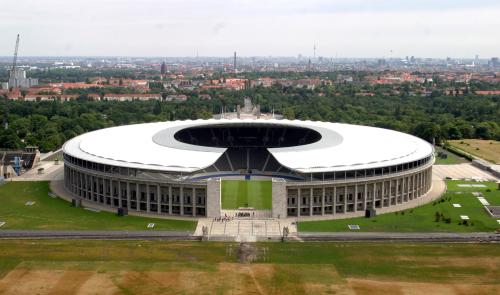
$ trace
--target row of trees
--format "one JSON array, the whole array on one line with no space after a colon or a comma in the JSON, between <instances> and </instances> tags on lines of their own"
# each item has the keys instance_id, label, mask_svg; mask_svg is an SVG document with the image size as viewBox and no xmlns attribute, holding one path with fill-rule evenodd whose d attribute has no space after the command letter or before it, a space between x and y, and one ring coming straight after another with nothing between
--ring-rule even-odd
<instances>
[{"instance_id":1,"label":"row of trees","mask_svg":"<svg viewBox=\"0 0 500 295\"><path fill-rule=\"evenodd\" d=\"M22 102L2 100L0 110L9 123L9 129L0 128L0 148L19 148L26 145L37 145L43 152L59 148L66 140L85 132L111 126L146 122L208 118L220 111L223 106L232 111L237 104L242 104L245 96L253 98L254 103L260 105L263 112L275 111L283 114L285 118L292 119L327 121L359 124L387 128L413 134L431 142L434 140L438 143L446 139L479 138L500 140L500 96L479 96L471 95L458 97L440 96L431 98L416 96L384 96L362 97L346 95L337 96L324 88L320 97L318 90L290 88L276 86L268 88L259 87L240 91L227 91L215 90L211 92L212 100L201 100L192 95L186 102L166 102L152 101L116 102L79 100L71 102Z\"/></svg>"}]
</instances>

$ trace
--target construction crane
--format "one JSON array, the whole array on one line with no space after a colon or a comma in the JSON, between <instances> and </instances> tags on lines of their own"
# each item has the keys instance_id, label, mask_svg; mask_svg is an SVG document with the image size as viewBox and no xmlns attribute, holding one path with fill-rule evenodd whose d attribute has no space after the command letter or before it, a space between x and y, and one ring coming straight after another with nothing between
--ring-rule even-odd
<instances>
[{"instance_id":1,"label":"construction crane","mask_svg":"<svg viewBox=\"0 0 500 295\"><path fill-rule=\"evenodd\" d=\"M15 71L17 63L18 50L19 44L19 39L20 37L18 33L17 35L16 43L15 47L13 63L11 73L13 76L15 73Z\"/></svg>"}]
</instances>

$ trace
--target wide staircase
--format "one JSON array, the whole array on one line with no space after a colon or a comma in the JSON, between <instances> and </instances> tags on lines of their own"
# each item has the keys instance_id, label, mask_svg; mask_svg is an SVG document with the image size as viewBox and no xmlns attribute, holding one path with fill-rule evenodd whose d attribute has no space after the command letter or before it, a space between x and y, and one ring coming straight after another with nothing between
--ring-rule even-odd
<instances>
[{"instance_id":1,"label":"wide staircase","mask_svg":"<svg viewBox=\"0 0 500 295\"><path fill-rule=\"evenodd\" d=\"M274 239L280 239L283 235L283 228L288 226L289 235L293 236L297 234L296 226L291 219L274 219L270 218L266 219L238 218L231 218L211 219L207 218L199 220L195 235L203 235L202 227L205 226L208 228L208 234L207 236L209 240L218 240L244 242L254 242L259 240Z\"/></svg>"}]
</instances>

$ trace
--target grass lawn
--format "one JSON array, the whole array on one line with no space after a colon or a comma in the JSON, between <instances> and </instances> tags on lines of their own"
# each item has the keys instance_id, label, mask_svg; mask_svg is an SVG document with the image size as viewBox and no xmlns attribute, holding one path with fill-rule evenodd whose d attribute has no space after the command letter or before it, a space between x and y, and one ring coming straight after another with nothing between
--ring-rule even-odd
<instances>
[{"instance_id":1,"label":"grass lawn","mask_svg":"<svg viewBox=\"0 0 500 295\"><path fill-rule=\"evenodd\" d=\"M222 180L222 188L221 197L222 209L236 209L240 207L252 207L256 209L272 209L272 181L264 181L254 180L250 181L240 180Z\"/></svg>"},{"instance_id":2,"label":"grass lawn","mask_svg":"<svg viewBox=\"0 0 500 295\"><path fill-rule=\"evenodd\" d=\"M468 160L453 153L445 150L440 147L436 147L436 152L444 152L448 155L446 159L442 159L438 156L436 156L435 164L440 165L450 165L457 164L466 163L470 162Z\"/></svg>"},{"instance_id":3,"label":"grass lawn","mask_svg":"<svg viewBox=\"0 0 500 295\"><path fill-rule=\"evenodd\" d=\"M491 205L500 204L500 191L496 189L498 184L491 182L486 182L482 183L462 181L447 181L447 192L440 200L415 208L394 213L389 213L380 215L374 218L363 218L365 217L339 220L309 221L299 222L298 231L309 232L331 232L350 231L347 225L356 224L360 226L360 231L371 232L490 232L500 228L498 222L487 214L482 204L472 194L472 192L482 192ZM483 184L487 186L486 188L469 188L459 187L458 184ZM461 221L460 215L467 215L470 219L468 225L459 224ZM460 204L462 208L454 208L452 204ZM436 221L436 214L439 214L439 221ZM446 222L449 217L449 223Z\"/></svg>"},{"instance_id":4,"label":"grass lawn","mask_svg":"<svg viewBox=\"0 0 500 295\"><path fill-rule=\"evenodd\" d=\"M147 223L155 223L155 227L149 230L167 230L194 231L196 225L196 221L169 220L156 218L148 218L132 216L119 217L115 214L107 212L94 212L79 208L70 207L70 203L58 198L52 198L48 196L49 188L49 182L8 182L0 187L0 221L7 222L0 229L35 229L60 230L147 230ZM29 206L24 204L29 201L34 201L35 205Z\"/></svg>"},{"instance_id":5,"label":"grass lawn","mask_svg":"<svg viewBox=\"0 0 500 295\"><path fill-rule=\"evenodd\" d=\"M256 243L251 244L148 241L119 241L17 240L5 240L0 243L0 293L28 294L43 293L73 294L77 293L138 294L404 294L494 294L498 294L500 286L500 248L499 244L373 243ZM245 260L243 252L251 255Z\"/></svg>"},{"instance_id":6,"label":"grass lawn","mask_svg":"<svg viewBox=\"0 0 500 295\"><path fill-rule=\"evenodd\" d=\"M469 139L464 139L462 140L452 140L448 141L449 144L468 153L484 159L497 164L500 164L500 141L491 140Z\"/></svg>"}]
</instances>

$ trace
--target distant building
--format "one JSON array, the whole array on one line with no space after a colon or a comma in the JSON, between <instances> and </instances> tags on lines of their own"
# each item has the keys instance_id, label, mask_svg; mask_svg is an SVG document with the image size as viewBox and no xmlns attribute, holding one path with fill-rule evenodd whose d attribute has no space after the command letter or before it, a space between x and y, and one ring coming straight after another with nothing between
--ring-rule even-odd
<instances>
[{"instance_id":1,"label":"distant building","mask_svg":"<svg viewBox=\"0 0 500 295\"><path fill-rule=\"evenodd\" d=\"M127 87L131 88L145 90L143 91L148 90L149 86L149 82L146 80L123 79L120 78L116 78L112 79L108 80L109 85L119 87Z\"/></svg>"},{"instance_id":2,"label":"distant building","mask_svg":"<svg viewBox=\"0 0 500 295\"><path fill-rule=\"evenodd\" d=\"M475 94L482 95L500 95L500 90L484 90L480 91L475 91Z\"/></svg>"},{"instance_id":3,"label":"distant building","mask_svg":"<svg viewBox=\"0 0 500 295\"><path fill-rule=\"evenodd\" d=\"M20 90L18 89L20 88L13 88L12 91L9 92L7 96L9 100L17 100L22 99L22 95Z\"/></svg>"},{"instance_id":4,"label":"distant building","mask_svg":"<svg viewBox=\"0 0 500 295\"><path fill-rule=\"evenodd\" d=\"M352 83L354 80L352 76L345 75L341 74L339 74L336 79L336 83Z\"/></svg>"},{"instance_id":5,"label":"distant building","mask_svg":"<svg viewBox=\"0 0 500 295\"><path fill-rule=\"evenodd\" d=\"M164 61L161 65L161 70L160 68L161 75L165 75L167 72L167 67L165 62Z\"/></svg>"},{"instance_id":6,"label":"distant building","mask_svg":"<svg viewBox=\"0 0 500 295\"><path fill-rule=\"evenodd\" d=\"M96 87L102 88L104 86L94 83L86 83L80 82L68 83L63 82L59 83L49 83L49 86L53 88L68 89L85 89L89 88Z\"/></svg>"},{"instance_id":7,"label":"distant building","mask_svg":"<svg viewBox=\"0 0 500 295\"><path fill-rule=\"evenodd\" d=\"M495 67L500 66L499 58L497 57L492 57L490 63L492 67Z\"/></svg>"},{"instance_id":8,"label":"distant building","mask_svg":"<svg viewBox=\"0 0 500 295\"><path fill-rule=\"evenodd\" d=\"M108 94L104 95L103 100L114 101L130 101L137 100L141 101L154 100L161 100L162 98L161 94L144 94L140 93L142 94Z\"/></svg>"},{"instance_id":9,"label":"distant building","mask_svg":"<svg viewBox=\"0 0 500 295\"><path fill-rule=\"evenodd\" d=\"M8 87L15 88L21 88L25 89L38 85L38 79L34 78L28 78L26 77L26 73L24 70L16 68L17 69L11 70L9 72L9 78Z\"/></svg>"},{"instance_id":10,"label":"distant building","mask_svg":"<svg viewBox=\"0 0 500 295\"><path fill-rule=\"evenodd\" d=\"M227 78L223 84L224 84L224 88L228 89L237 90L244 90L247 84L247 80L246 79L232 78Z\"/></svg>"},{"instance_id":11,"label":"distant building","mask_svg":"<svg viewBox=\"0 0 500 295\"><path fill-rule=\"evenodd\" d=\"M169 95L164 99L167 101L185 101L187 100L187 96L182 94L180 95Z\"/></svg>"},{"instance_id":12,"label":"distant building","mask_svg":"<svg viewBox=\"0 0 500 295\"><path fill-rule=\"evenodd\" d=\"M199 98L205 100L210 100L211 98L212 97L208 94L199 94Z\"/></svg>"},{"instance_id":13,"label":"distant building","mask_svg":"<svg viewBox=\"0 0 500 295\"><path fill-rule=\"evenodd\" d=\"M274 79L266 77L261 77L263 78L260 78L253 80L250 81L250 87L254 87L259 86L266 87L264 88L271 87L274 83Z\"/></svg>"},{"instance_id":14,"label":"distant building","mask_svg":"<svg viewBox=\"0 0 500 295\"><path fill-rule=\"evenodd\" d=\"M63 101L70 101L75 100L80 96L75 94L71 95L61 95L55 94L57 95L45 94L27 94L24 99L24 101L52 101L56 100Z\"/></svg>"},{"instance_id":15,"label":"distant building","mask_svg":"<svg viewBox=\"0 0 500 295\"><path fill-rule=\"evenodd\" d=\"M322 84L322 81L319 79L299 79L294 81L295 85L295 87L301 88L314 89Z\"/></svg>"}]
</instances>

